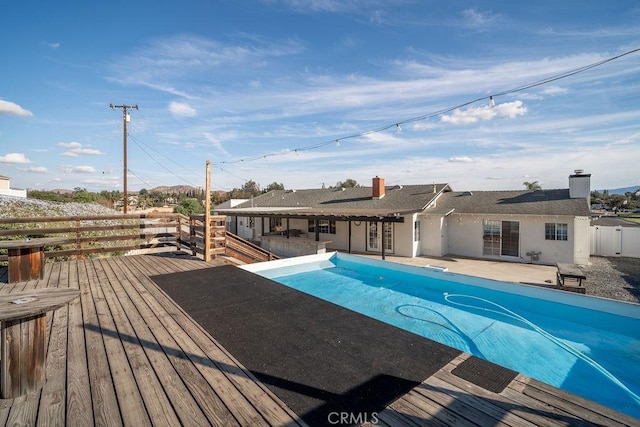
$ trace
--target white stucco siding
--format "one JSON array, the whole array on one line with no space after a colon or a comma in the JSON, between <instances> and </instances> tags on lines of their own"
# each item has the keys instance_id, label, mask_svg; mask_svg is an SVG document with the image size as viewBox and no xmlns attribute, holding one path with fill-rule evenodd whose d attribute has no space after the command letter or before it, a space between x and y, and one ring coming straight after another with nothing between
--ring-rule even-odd
<instances>
[{"instance_id":1,"label":"white stucco siding","mask_svg":"<svg viewBox=\"0 0 640 427\"><path fill-rule=\"evenodd\" d=\"M589 245L589 236L588 221L584 221L586 226L576 218L567 216L541 216L459 215L453 214L447 217L448 233L448 253L464 256L510 260L524 262L531 262L531 257L526 255L530 251L540 252L539 259L533 263L553 265L558 262L563 262L583 264L588 263ZM517 221L519 225L519 256L515 257L483 254L483 225L485 219L504 221ZM568 224L568 240L545 240L545 227L545 223Z\"/></svg>"},{"instance_id":2,"label":"white stucco siding","mask_svg":"<svg viewBox=\"0 0 640 427\"><path fill-rule=\"evenodd\" d=\"M393 253L398 256L413 257L415 256L414 234L414 221L415 215L406 215L404 218L404 222L400 223L392 223L394 240L393 245L394 250Z\"/></svg>"},{"instance_id":3,"label":"white stucco siding","mask_svg":"<svg viewBox=\"0 0 640 427\"><path fill-rule=\"evenodd\" d=\"M421 247L422 255L429 256L442 256L446 254L448 249L447 247L448 243L447 234L445 226L446 222L446 218L439 215L429 215L421 219Z\"/></svg>"}]
</instances>

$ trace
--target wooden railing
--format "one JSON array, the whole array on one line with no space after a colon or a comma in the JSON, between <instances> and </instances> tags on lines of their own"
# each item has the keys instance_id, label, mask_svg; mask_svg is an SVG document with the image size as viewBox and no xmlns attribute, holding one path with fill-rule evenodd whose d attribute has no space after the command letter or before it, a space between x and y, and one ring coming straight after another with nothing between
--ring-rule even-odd
<instances>
[{"instance_id":1,"label":"wooden railing","mask_svg":"<svg viewBox=\"0 0 640 427\"><path fill-rule=\"evenodd\" d=\"M260 247L226 230L226 216L210 216L210 255L214 258L220 255L226 255L237 259L246 263L252 263L278 259L279 257ZM189 217L190 223L190 248L193 256L205 256L205 220L203 215L198 215Z\"/></svg>"},{"instance_id":2,"label":"wooden railing","mask_svg":"<svg viewBox=\"0 0 640 427\"><path fill-rule=\"evenodd\" d=\"M56 237L68 239L64 243L46 248L47 257L86 256L90 254L126 252L137 249L167 248L179 251L189 239L188 230L189 220L186 216L174 213L147 213L149 214L129 215L65 216L21 218L0 218L0 239L11 240L39 237ZM8 260L6 253L0 253L0 261Z\"/></svg>"},{"instance_id":3,"label":"wooden railing","mask_svg":"<svg viewBox=\"0 0 640 427\"><path fill-rule=\"evenodd\" d=\"M226 233L226 254L247 263L251 263L274 260L275 259L279 259L279 257L272 253L228 231Z\"/></svg>"},{"instance_id":4,"label":"wooden railing","mask_svg":"<svg viewBox=\"0 0 640 427\"><path fill-rule=\"evenodd\" d=\"M210 216L210 244L209 253L214 258L218 255L225 254L226 226L226 216ZM201 255L205 256L205 223L204 215L195 215L189 217L190 231L190 249L193 256Z\"/></svg>"},{"instance_id":5,"label":"wooden railing","mask_svg":"<svg viewBox=\"0 0 640 427\"><path fill-rule=\"evenodd\" d=\"M192 255L204 258L205 253L204 222L204 215L187 217L176 213L147 213L149 214L128 215L116 214L112 215L16 218L0 218L0 240L14 240L41 237L57 237L67 239L64 243L45 248L47 258L82 256L104 253L123 254L133 250L145 250L159 248L190 251ZM279 259L275 255L252 243L226 231L226 216L210 216L210 256L227 255L248 263ZM0 261L7 261L6 250L0 250Z\"/></svg>"}]
</instances>

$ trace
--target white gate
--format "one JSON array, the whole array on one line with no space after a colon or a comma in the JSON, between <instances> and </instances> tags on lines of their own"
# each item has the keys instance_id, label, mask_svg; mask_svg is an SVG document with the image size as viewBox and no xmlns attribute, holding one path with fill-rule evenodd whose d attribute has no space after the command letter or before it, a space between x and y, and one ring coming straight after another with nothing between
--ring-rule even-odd
<instances>
[{"instance_id":1,"label":"white gate","mask_svg":"<svg viewBox=\"0 0 640 427\"><path fill-rule=\"evenodd\" d=\"M619 256L640 258L640 227L603 226L595 225L591 227L591 254L602 256Z\"/></svg>"}]
</instances>

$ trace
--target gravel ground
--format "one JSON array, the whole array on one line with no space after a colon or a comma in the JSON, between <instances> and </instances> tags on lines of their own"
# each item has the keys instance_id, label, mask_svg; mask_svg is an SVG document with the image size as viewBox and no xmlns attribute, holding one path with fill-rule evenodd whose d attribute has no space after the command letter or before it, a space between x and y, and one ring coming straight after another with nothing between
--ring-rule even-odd
<instances>
[{"instance_id":1,"label":"gravel ground","mask_svg":"<svg viewBox=\"0 0 640 427\"><path fill-rule=\"evenodd\" d=\"M590 258L591 266L581 266L587 277L587 281L583 282L586 288L587 295L603 297L636 303L640 303L640 259L636 258L618 257L599 257L593 256Z\"/></svg>"}]
</instances>

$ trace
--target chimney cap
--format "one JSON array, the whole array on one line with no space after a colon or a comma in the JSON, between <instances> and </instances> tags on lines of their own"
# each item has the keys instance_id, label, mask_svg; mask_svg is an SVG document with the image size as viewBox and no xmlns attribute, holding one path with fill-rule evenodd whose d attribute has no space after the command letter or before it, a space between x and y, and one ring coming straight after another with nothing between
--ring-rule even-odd
<instances>
[{"instance_id":1,"label":"chimney cap","mask_svg":"<svg viewBox=\"0 0 640 427\"><path fill-rule=\"evenodd\" d=\"M574 172L577 175L583 174L584 172L584 170L582 169L575 169Z\"/></svg>"}]
</instances>

